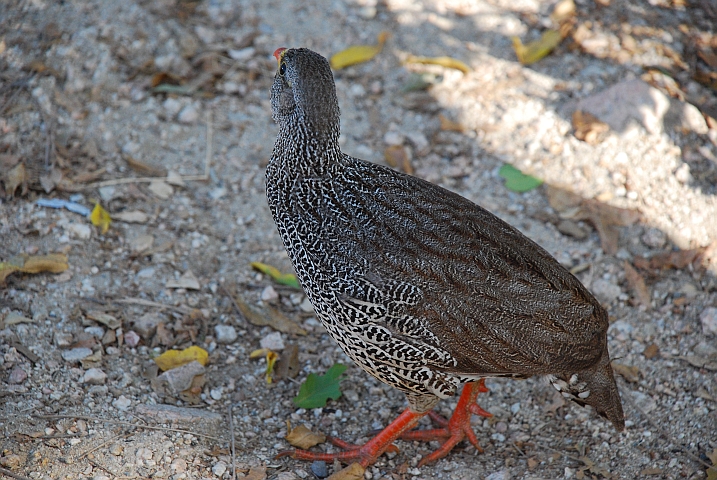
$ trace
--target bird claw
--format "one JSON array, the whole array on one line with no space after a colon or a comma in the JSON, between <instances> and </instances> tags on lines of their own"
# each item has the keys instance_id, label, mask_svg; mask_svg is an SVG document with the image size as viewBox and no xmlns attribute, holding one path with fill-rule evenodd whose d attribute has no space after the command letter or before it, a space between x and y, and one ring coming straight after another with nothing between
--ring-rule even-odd
<instances>
[{"instance_id":1,"label":"bird claw","mask_svg":"<svg viewBox=\"0 0 717 480\"><path fill-rule=\"evenodd\" d=\"M473 430L470 423L472 414L487 417L492 417L490 413L481 408L476 402L477 394L489 391L482 380L466 385L452 416L448 420L432 411L428 415L440 428L406 431L400 438L406 440L429 441L442 441L442 446L421 460L419 466L425 465L446 456L454 446L464 439L468 440L479 452L483 451Z\"/></svg>"}]
</instances>

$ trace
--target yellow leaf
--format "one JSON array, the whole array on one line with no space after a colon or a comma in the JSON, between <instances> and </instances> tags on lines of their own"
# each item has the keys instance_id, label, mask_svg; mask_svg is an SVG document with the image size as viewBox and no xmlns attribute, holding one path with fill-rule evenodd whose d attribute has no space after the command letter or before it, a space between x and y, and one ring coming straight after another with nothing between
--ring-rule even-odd
<instances>
[{"instance_id":1,"label":"yellow leaf","mask_svg":"<svg viewBox=\"0 0 717 480\"><path fill-rule=\"evenodd\" d=\"M280 284L290 286L299 289L301 288L299 283L295 275L290 273L283 274L276 268L270 265L259 262L252 262L250 266L271 277L275 281Z\"/></svg>"},{"instance_id":2,"label":"yellow leaf","mask_svg":"<svg viewBox=\"0 0 717 480\"><path fill-rule=\"evenodd\" d=\"M285 438L292 446L306 450L318 444L326 442L326 436L322 434L312 432L305 424L292 429L289 421L287 421L287 434Z\"/></svg>"},{"instance_id":3,"label":"yellow leaf","mask_svg":"<svg viewBox=\"0 0 717 480\"><path fill-rule=\"evenodd\" d=\"M165 371L182 366L196 360L198 362L203 366L206 366L208 362L208 352L200 347L196 346L192 346L182 350L168 350L158 357L154 359L155 362L161 370Z\"/></svg>"},{"instance_id":4,"label":"yellow leaf","mask_svg":"<svg viewBox=\"0 0 717 480\"><path fill-rule=\"evenodd\" d=\"M276 352L269 350L266 356L266 360L267 364L265 376L267 384L273 383L272 382L274 365L279 358L279 356Z\"/></svg>"},{"instance_id":5,"label":"yellow leaf","mask_svg":"<svg viewBox=\"0 0 717 480\"><path fill-rule=\"evenodd\" d=\"M410 63L427 64L438 65L447 68L457 69L464 73L468 73L472 70L468 65L461 61L451 57L446 56L434 57L424 57L411 55L406 59L405 63Z\"/></svg>"},{"instance_id":6,"label":"yellow leaf","mask_svg":"<svg viewBox=\"0 0 717 480\"><path fill-rule=\"evenodd\" d=\"M352 65L368 61L377 55L381 51L386 40L389 36L388 32L381 32L378 36L378 45L358 45L349 47L331 56L330 61L331 67L335 70L339 70Z\"/></svg>"},{"instance_id":7,"label":"yellow leaf","mask_svg":"<svg viewBox=\"0 0 717 480\"><path fill-rule=\"evenodd\" d=\"M263 348L252 351L249 356L250 359L254 359L262 357L266 355L269 351L269 350L265 348Z\"/></svg>"},{"instance_id":8,"label":"yellow leaf","mask_svg":"<svg viewBox=\"0 0 717 480\"><path fill-rule=\"evenodd\" d=\"M111 220L109 213L98 203L96 203L94 208L90 215L90 219L93 225L100 227L102 235L108 231Z\"/></svg>"},{"instance_id":9,"label":"yellow leaf","mask_svg":"<svg viewBox=\"0 0 717 480\"><path fill-rule=\"evenodd\" d=\"M24 273L39 273L44 272L57 273L61 273L69 268L67 256L63 254L50 254L46 255L39 255L35 256L19 255L12 258L7 262L0 262L0 282L3 282L12 273L16 271L20 271Z\"/></svg>"},{"instance_id":10,"label":"yellow leaf","mask_svg":"<svg viewBox=\"0 0 717 480\"><path fill-rule=\"evenodd\" d=\"M540 39L524 45L518 37L513 37L513 46L516 53L517 57L521 64L528 65L538 61L547 55L561 43L562 37L559 31L550 29L544 32Z\"/></svg>"}]
</instances>

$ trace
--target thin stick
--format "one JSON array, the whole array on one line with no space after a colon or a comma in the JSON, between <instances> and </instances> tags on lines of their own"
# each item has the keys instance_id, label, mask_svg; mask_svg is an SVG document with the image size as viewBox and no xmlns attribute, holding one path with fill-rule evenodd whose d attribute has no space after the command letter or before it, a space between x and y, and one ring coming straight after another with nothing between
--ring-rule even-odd
<instances>
[{"instance_id":1,"label":"thin stick","mask_svg":"<svg viewBox=\"0 0 717 480\"><path fill-rule=\"evenodd\" d=\"M2 474L15 479L20 480L33 480L28 477L20 475L15 473L10 470L0 467L0 474Z\"/></svg>"},{"instance_id":2,"label":"thin stick","mask_svg":"<svg viewBox=\"0 0 717 480\"><path fill-rule=\"evenodd\" d=\"M231 443L232 465L232 479L236 480L236 465L235 434L233 422L233 403L230 403L228 407L229 422L231 437Z\"/></svg>"},{"instance_id":3,"label":"thin stick","mask_svg":"<svg viewBox=\"0 0 717 480\"><path fill-rule=\"evenodd\" d=\"M68 418L102 422L131 427L151 430L164 431L168 431L185 434L190 434L195 436L202 437L219 442L223 441L219 438L195 432L189 430L163 427L152 426L112 420L95 417L79 415L32 415L36 418L47 419L64 419Z\"/></svg>"},{"instance_id":4,"label":"thin stick","mask_svg":"<svg viewBox=\"0 0 717 480\"><path fill-rule=\"evenodd\" d=\"M123 299L113 300L114 303L131 304L157 308L174 310L180 313L187 313L191 311L188 307L178 306L174 306L160 303L152 301L139 298L130 297Z\"/></svg>"},{"instance_id":5,"label":"thin stick","mask_svg":"<svg viewBox=\"0 0 717 480\"><path fill-rule=\"evenodd\" d=\"M119 434L92 448L86 451L80 455L75 458L79 460L92 453L100 449L121 438L126 438L132 435L132 433L126 433L122 434Z\"/></svg>"},{"instance_id":6,"label":"thin stick","mask_svg":"<svg viewBox=\"0 0 717 480\"><path fill-rule=\"evenodd\" d=\"M213 125L211 111L207 111L206 117L207 117L206 149L204 173L201 175L190 175L180 176L181 181L208 181L210 177L211 160L213 156ZM83 189L99 188L100 187L136 183L148 183L166 180L169 177L131 177L129 178L122 178L96 182L85 185Z\"/></svg>"}]
</instances>

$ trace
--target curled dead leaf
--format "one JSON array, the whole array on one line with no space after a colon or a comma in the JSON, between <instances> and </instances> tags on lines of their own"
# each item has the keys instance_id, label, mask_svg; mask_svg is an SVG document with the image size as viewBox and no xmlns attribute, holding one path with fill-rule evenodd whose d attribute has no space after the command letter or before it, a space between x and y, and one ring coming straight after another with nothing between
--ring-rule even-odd
<instances>
[{"instance_id":1,"label":"curled dead leaf","mask_svg":"<svg viewBox=\"0 0 717 480\"><path fill-rule=\"evenodd\" d=\"M24 162L17 163L18 164L5 174L4 179L6 194L10 197L14 196L18 187L22 187L21 194L23 196L27 193L28 189L27 185L28 177Z\"/></svg>"},{"instance_id":2,"label":"curled dead leaf","mask_svg":"<svg viewBox=\"0 0 717 480\"><path fill-rule=\"evenodd\" d=\"M574 134L577 139L585 142L591 145L596 145L604 140L610 129L608 124L599 120L597 117L589 113L577 110L572 114L572 125L575 131Z\"/></svg>"},{"instance_id":3,"label":"curled dead leaf","mask_svg":"<svg viewBox=\"0 0 717 480\"><path fill-rule=\"evenodd\" d=\"M324 434L312 432L307 426L301 425L292 429L288 420L287 423L287 434L285 438L292 446L302 449L308 449L314 446L326 442L326 437Z\"/></svg>"},{"instance_id":4,"label":"curled dead leaf","mask_svg":"<svg viewBox=\"0 0 717 480\"><path fill-rule=\"evenodd\" d=\"M617 373L625 378L628 382L633 383L637 383L639 380L639 375L640 369L636 366L630 366L619 363L613 362L612 367L615 373Z\"/></svg>"},{"instance_id":5,"label":"curled dead leaf","mask_svg":"<svg viewBox=\"0 0 717 480\"><path fill-rule=\"evenodd\" d=\"M628 284L633 293L636 300L647 309L651 310L651 295L643 277L638 272L629 262L624 261L623 266Z\"/></svg>"},{"instance_id":6,"label":"curled dead leaf","mask_svg":"<svg viewBox=\"0 0 717 480\"><path fill-rule=\"evenodd\" d=\"M345 468L330 475L326 480L360 480L364 478L365 468L358 463L353 463Z\"/></svg>"}]
</instances>

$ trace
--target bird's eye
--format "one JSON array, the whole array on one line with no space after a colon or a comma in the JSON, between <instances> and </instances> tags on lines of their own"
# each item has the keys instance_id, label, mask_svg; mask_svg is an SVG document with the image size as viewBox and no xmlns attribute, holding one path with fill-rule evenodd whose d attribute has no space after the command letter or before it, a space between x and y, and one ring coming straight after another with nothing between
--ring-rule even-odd
<instances>
[{"instance_id":1,"label":"bird's eye","mask_svg":"<svg viewBox=\"0 0 717 480\"><path fill-rule=\"evenodd\" d=\"M286 64L282 62L279 68L279 74L283 76L285 74L286 68Z\"/></svg>"}]
</instances>

